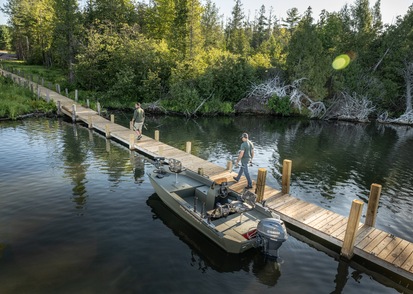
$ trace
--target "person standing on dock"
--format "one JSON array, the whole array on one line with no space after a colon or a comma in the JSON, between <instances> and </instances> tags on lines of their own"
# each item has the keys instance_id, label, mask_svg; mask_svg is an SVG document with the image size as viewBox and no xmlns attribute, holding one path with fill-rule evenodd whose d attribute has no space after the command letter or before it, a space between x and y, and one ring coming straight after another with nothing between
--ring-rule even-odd
<instances>
[{"instance_id":1,"label":"person standing on dock","mask_svg":"<svg viewBox=\"0 0 413 294\"><path fill-rule=\"evenodd\" d=\"M142 130L144 122L145 117L145 113L143 109L142 110L141 105L138 101L135 105L135 108L132 120L133 128L136 132L137 136L137 140L140 140L142 137Z\"/></svg>"},{"instance_id":2,"label":"person standing on dock","mask_svg":"<svg viewBox=\"0 0 413 294\"><path fill-rule=\"evenodd\" d=\"M240 161L241 161L241 166L238 175L232 178L237 182L239 181L243 173L244 173L247 180L247 185L246 189L251 189L252 187L252 183L251 178L249 174L248 168L248 164L250 161L251 163L254 156L254 147L253 143L249 140L249 137L247 133L243 133L241 137L242 141L243 141L241 145L237 160L236 161L236 166L238 166Z\"/></svg>"}]
</instances>

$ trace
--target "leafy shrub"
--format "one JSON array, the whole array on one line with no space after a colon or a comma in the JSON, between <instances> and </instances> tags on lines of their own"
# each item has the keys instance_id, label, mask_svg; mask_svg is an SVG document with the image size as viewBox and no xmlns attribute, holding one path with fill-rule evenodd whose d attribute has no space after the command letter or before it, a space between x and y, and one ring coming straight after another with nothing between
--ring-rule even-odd
<instances>
[{"instance_id":1,"label":"leafy shrub","mask_svg":"<svg viewBox=\"0 0 413 294\"><path fill-rule=\"evenodd\" d=\"M291 112L290 101L289 97L288 96L282 97L278 97L277 95L273 95L269 100L268 102L268 106L270 110L279 115L285 116L289 116Z\"/></svg>"}]
</instances>

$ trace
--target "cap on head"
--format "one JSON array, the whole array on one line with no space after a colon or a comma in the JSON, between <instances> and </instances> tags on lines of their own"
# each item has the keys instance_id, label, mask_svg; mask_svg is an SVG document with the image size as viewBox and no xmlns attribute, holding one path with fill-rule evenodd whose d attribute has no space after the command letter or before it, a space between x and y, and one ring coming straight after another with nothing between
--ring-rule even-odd
<instances>
[{"instance_id":1,"label":"cap on head","mask_svg":"<svg viewBox=\"0 0 413 294\"><path fill-rule=\"evenodd\" d=\"M241 137L241 138L245 138L248 139L248 134L247 133L243 133Z\"/></svg>"}]
</instances>

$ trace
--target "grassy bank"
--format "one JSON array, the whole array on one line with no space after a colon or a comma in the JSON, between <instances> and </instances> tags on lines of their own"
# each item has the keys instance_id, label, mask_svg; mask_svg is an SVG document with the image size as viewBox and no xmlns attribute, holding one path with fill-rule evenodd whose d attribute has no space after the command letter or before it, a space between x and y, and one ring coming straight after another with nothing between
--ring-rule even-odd
<instances>
[{"instance_id":1,"label":"grassy bank","mask_svg":"<svg viewBox=\"0 0 413 294\"><path fill-rule=\"evenodd\" d=\"M0 119L10 119L15 120L22 116L30 114L42 114L42 115L56 112L56 107L53 102L48 103L42 99L38 99L28 88L25 88L14 83L11 79L1 76L0 77Z\"/></svg>"}]
</instances>

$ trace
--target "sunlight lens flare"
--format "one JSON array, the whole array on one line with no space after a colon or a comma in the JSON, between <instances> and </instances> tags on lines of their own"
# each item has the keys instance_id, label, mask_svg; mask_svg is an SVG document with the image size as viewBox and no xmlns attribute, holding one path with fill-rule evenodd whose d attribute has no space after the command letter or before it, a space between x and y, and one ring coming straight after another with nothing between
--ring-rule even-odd
<instances>
[{"instance_id":1,"label":"sunlight lens flare","mask_svg":"<svg viewBox=\"0 0 413 294\"><path fill-rule=\"evenodd\" d=\"M349 65L350 61L350 59L349 55L345 54L343 54L338 56L333 60L332 67L336 70L340 70L345 68Z\"/></svg>"}]
</instances>

